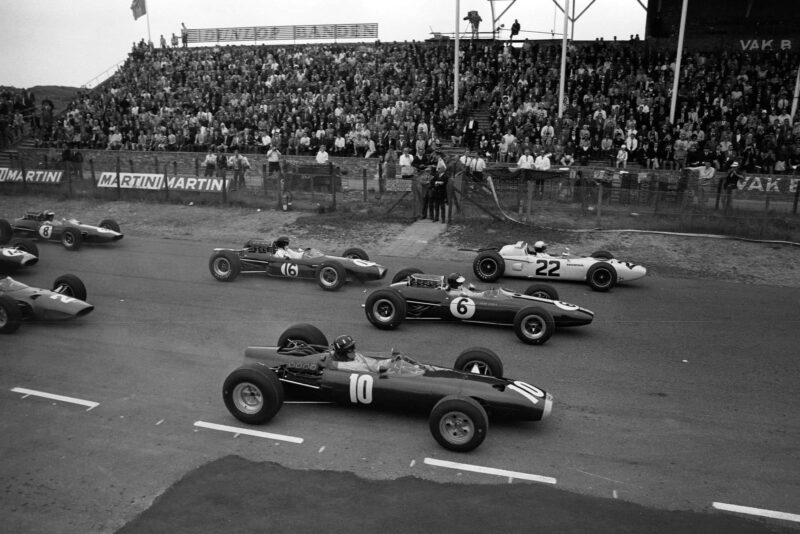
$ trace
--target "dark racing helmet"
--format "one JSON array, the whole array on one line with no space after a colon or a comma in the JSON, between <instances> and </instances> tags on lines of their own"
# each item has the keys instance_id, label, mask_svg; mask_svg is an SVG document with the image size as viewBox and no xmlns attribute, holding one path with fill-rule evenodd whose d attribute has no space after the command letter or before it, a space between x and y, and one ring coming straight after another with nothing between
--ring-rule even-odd
<instances>
[{"instance_id":1,"label":"dark racing helmet","mask_svg":"<svg viewBox=\"0 0 800 534\"><path fill-rule=\"evenodd\" d=\"M465 281L465 278L460 274L455 272L448 275L446 279L447 283L448 289L459 289Z\"/></svg>"},{"instance_id":2,"label":"dark racing helmet","mask_svg":"<svg viewBox=\"0 0 800 534\"><path fill-rule=\"evenodd\" d=\"M547 246L544 241L539 240L535 243L533 248L536 253L542 253L546 251L547 247Z\"/></svg>"},{"instance_id":3,"label":"dark racing helmet","mask_svg":"<svg viewBox=\"0 0 800 534\"><path fill-rule=\"evenodd\" d=\"M333 344L334 354L341 359L347 359L349 360L354 359L349 354L355 351L355 342L351 335L340 335L335 339Z\"/></svg>"},{"instance_id":4,"label":"dark racing helmet","mask_svg":"<svg viewBox=\"0 0 800 534\"><path fill-rule=\"evenodd\" d=\"M53 211L49 210L48 210L44 212L44 220L49 221L53 221L55 216L55 214Z\"/></svg>"},{"instance_id":5,"label":"dark racing helmet","mask_svg":"<svg viewBox=\"0 0 800 534\"><path fill-rule=\"evenodd\" d=\"M290 241L288 237L282 236L275 241L275 246L279 248L285 248L289 246Z\"/></svg>"}]
</instances>

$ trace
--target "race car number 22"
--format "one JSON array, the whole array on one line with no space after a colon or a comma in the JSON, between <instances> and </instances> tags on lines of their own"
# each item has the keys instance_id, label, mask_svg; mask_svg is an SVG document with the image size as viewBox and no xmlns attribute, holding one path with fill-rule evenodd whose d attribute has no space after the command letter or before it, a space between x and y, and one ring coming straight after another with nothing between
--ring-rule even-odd
<instances>
[{"instance_id":1,"label":"race car number 22","mask_svg":"<svg viewBox=\"0 0 800 534\"><path fill-rule=\"evenodd\" d=\"M453 316L462 319L470 319L475 313L475 303L472 299L465 297L456 297L450 304L450 310Z\"/></svg>"},{"instance_id":2,"label":"race car number 22","mask_svg":"<svg viewBox=\"0 0 800 534\"><path fill-rule=\"evenodd\" d=\"M559 277L560 262L556 261L540 260L536 260L537 267L535 273L538 276L546 276Z\"/></svg>"}]
</instances>

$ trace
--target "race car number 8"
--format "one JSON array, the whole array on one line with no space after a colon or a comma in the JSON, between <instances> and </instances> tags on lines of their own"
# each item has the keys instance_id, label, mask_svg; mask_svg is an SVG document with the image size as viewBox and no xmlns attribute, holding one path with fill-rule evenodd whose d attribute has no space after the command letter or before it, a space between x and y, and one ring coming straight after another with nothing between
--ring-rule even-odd
<instances>
[{"instance_id":1,"label":"race car number 8","mask_svg":"<svg viewBox=\"0 0 800 534\"><path fill-rule=\"evenodd\" d=\"M372 397L373 377L369 375L350 374L350 389L350 399L352 403L368 404L372 404Z\"/></svg>"},{"instance_id":2,"label":"race car number 8","mask_svg":"<svg viewBox=\"0 0 800 534\"><path fill-rule=\"evenodd\" d=\"M298 265L290 263L284 263L281 267L281 273L285 276L290 277L294 277L298 276L299 268L298 270Z\"/></svg>"},{"instance_id":3,"label":"race car number 8","mask_svg":"<svg viewBox=\"0 0 800 534\"><path fill-rule=\"evenodd\" d=\"M475 303L472 299L465 297L458 297L451 302L450 306L450 310L453 316L463 319L471 318L475 312Z\"/></svg>"},{"instance_id":4,"label":"race car number 8","mask_svg":"<svg viewBox=\"0 0 800 534\"><path fill-rule=\"evenodd\" d=\"M52 234L52 228L54 228L50 225L43 225L39 228L39 232L40 236L46 239L50 238Z\"/></svg>"}]
</instances>

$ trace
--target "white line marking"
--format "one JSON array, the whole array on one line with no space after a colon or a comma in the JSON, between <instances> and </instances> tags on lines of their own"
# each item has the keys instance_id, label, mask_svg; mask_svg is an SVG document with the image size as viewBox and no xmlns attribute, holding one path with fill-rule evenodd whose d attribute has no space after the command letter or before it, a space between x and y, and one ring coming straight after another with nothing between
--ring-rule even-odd
<instances>
[{"instance_id":1,"label":"white line marking","mask_svg":"<svg viewBox=\"0 0 800 534\"><path fill-rule=\"evenodd\" d=\"M555 478L531 474L473 465L446 461L429 458L425 458L424 463L430 465L480 473L507 477L524 480L528 480L545 483L554 484L557 482Z\"/></svg>"},{"instance_id":2,"label":"white line marking","mask_svg":"<svg viewBox=\"0 0 800 534\"><path fill-rule=\"evenodd\" d=\"M46 398L53 400L87 406L88 406L87 412L99 405L99 403L91 401L75 398L54 394L24 388L14 387L11 391L22 394L26 397L29 396L36 396Z\"/></svg>"},{"instance_id":3,"label":"white line marking","mask_svg":"<svg viewBox=\"0 0 800 534\"><path fill-rule=\"evenodd\" d=\"M736 505L716 502L713 502L712 506L717 509L721 510L765 517L795 522L800 522L800 515L777 511L756 508Z\"/></svg>"},{"instance_id":4,"label":"white line marking","mask_svg":"<svg viewBox=\"0 0 800 534\"><path fill-rule=\"evenodd\" d=\"M155 423L156 426L161 425L164 421L164 419L162 419L160 420Z\"/></svg>"},{"instance_id":5,"label":"white line marking","mask_svg":"<svg viewBox=\"0 0 800 534\"><path fill-rule=\"evenodd\" d=\"M413 468L416 462L415 458L414 460L413 458L410 463L410 466L409 467Z\"/></svg>"},{"instance_id":6,"label":"white line marking","mask_svg":"<svg viewBox=\"0 0 800 534\"><path fill-rule=\"evenodd\" d=\"M240 434L264 438L291 442L301 444L305 439L296 437L270 433L243 428L204 422L202 421L196 421L193 426L232 433L238 436Z\"/></svg>"}]
</instances>

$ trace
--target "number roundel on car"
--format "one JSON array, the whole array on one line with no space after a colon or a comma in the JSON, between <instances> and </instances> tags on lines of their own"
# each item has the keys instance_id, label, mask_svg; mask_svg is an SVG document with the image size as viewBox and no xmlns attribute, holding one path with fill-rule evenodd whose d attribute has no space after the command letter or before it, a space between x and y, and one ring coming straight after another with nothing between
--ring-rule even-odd
<instances>
[{"instance_id":1,"label":"number roundel on car","mask_svg":"<svg viewBox=\"0 0 800 534\"><path fill-rule=\"evenodd\" d=\"M471 298L465 297L458 297L453 299L449 307L451 314L455 317L462 319L468 319L474 316L475 312L475 303Z\"/></svg>"},{"instance_id":2,"label":"number roundel on car","mask_svg":"<svg viewBox=\"0 0 800 534\"><path fill-rule=\"evenodd\" d=\"M47 239L51 237L53 228L52 225L46 224L42 224L44 225L41 225L38 232L40 236L46 239Z\"/></svg>"},{"instance_id":3,"label":"number roundel on car","mask_svg":"<svg viewBox=\"0 0 800 534\"><path fill-rule=\"evenodd\" d=\"M284 263L280 269L282 275L289 277L298 277L299 269L297 264L288 263Z\"/></svg>"},{"instance_id":4,"label":"number roundel on car","mask_svg":"<svg viewBox=\"0 0 800 534\"><path fill-rule=\"evenodd\" d=\"M355 258L352 260L354 264L363 267L368 267L376 264L375 263L375 262L359 259L361 258Z\"/></svg>"}]
</instances>

